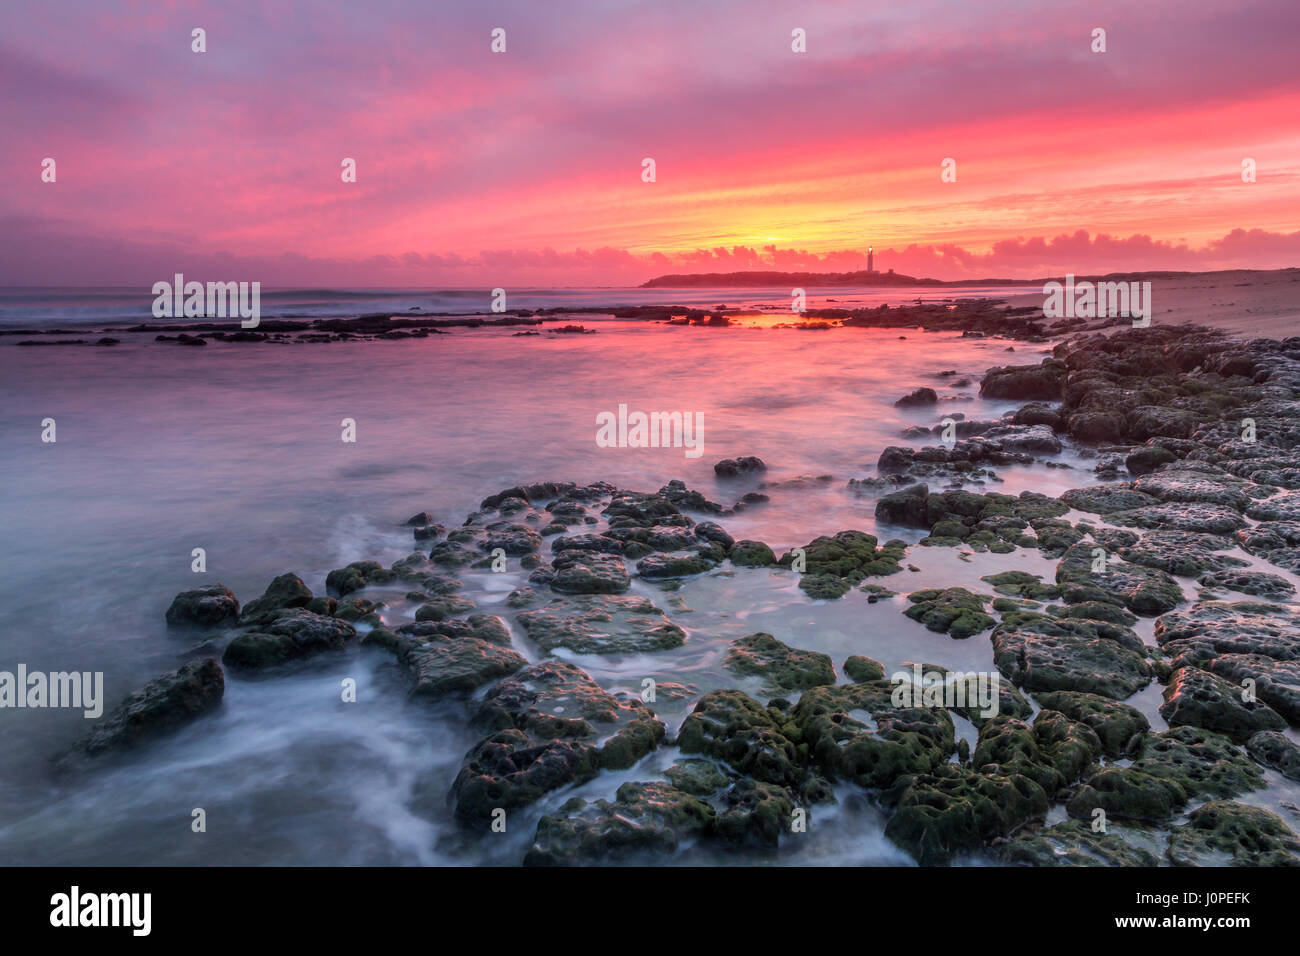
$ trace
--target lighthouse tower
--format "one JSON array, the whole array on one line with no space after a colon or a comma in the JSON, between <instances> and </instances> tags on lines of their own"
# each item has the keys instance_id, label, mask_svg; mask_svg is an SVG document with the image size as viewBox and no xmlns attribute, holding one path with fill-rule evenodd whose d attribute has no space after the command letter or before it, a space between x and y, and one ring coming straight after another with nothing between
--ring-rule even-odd
<instances>
[{"instance_id":1,"label":"lighthouse tower","mask_svg":"<svg viewBox=\"0 0 1300 956\"><path fill-rule=\"evenodd\" d=\"M873 247L869 247L868 255L868 259L867 272L869 273L874 272L873 263Z\"/></svg>"}]
</instances>

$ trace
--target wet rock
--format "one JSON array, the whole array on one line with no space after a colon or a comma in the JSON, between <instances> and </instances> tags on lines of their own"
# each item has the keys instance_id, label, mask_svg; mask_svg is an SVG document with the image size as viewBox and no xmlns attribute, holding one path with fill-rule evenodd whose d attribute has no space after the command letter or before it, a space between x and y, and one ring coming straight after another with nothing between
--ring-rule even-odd
<instances>
[{"instance_id":1,"label":"wet rock","mask_svg":"<svg viewBox=\"0 0 1300 956\"><path fill-rule=\"evenodd\" d=\"M521 613L517 619L529 638L547 653L563 647L580 654L622 654L665 650L681 646L685 641L685 632L666 617L662 611L646 598L633 596L593 595L555 601L542 608Z\"/></svg>"},{"instance_id":2,"label":"wet rock","mask_svg":"<svg viewBox=\"0 0 1300 956\"><path fill-rule=\"evenodd\" d=\"M1291 780L1300 781L1300 747L1283 733L1273 730L1264 730L1253 735L1246 741L1246 751L1259 763L1277 772Z\"/></svg>"},{"instance_id":3,"label":"wet rock","mask_svg":"<svg viewBox=\"0 0 1300 956\"><path fill-rule=\"evenodd\" d=\"M891 786L903 774L930 772L946 763L955 748L955 733L951 717L943 708L895 706L893 682L875 681L847 685L825 686L806 690L791 713L811 756L829 777L850 780L861 786L875 788Z\"/></svg>"},{"instance_id":4,"label":"wet rock","mask_svg":"<svg viewBox=\"0 0 1300 956\"><path fill-rule=\"evenodd\" d=\"M305 607L313 598L312 592L298 576L292 573L285 573L274 579L261 597L245 605L238 619L239 626L250 626L265 623L272 619L276 611L286 608Z\"/></svg>"},{"instance_id":5,"label":"wet rock","mask_svg":"<svg viewBox=\"0 0 1300 956\"><path fill-rule=\"evenodd\" d=\"M697 796L710 796L728 785L730 778L713 761L697 758L688 758L673 764L663 773L678 790Z\"/></svg>"},{"instance_id":6,"label":"wet rock","mask_svg":"<svg viewBox=\"0 0 1300 956\"><path fill-rule=\"evenodd\" d=\"M1043 583L1040 575L1022 571L1009 571L982 576L981 580L991 584L997 593L1009 596L1021 597L1033 600L1047 600L1059 598L1061 591L1059 585Z\"/></svg>"},{"instance_id":7,"label":"wet rock","mask_svg":"<svg viewBox=\"0 0 1300 956\"><path fill-rule=\"evenodd\" d=\"M1078 441L1092 443L1109 443L1121 440L1127 432L1127 422L1124 415L1117 412L1095 409L1090 409L1071 413L1066 420L1065 431Z\"/></svg>"},{"instance_id":8,"label":"wet rock","mask_svg":"<svg viewBox=\"0 0 1300 956\"><path fill-rule=\"evenodd\" d=\"M1140 653L1120 641L1127 637L1116 626L1089 621L1043 617L1014 624L1001 623L992 634L995 661L999 670L1019 686L1032 692L1064 690L1086 692L1117 700L1129 697L1150 682L1152 674L1150 666Z\"/></svg>"},{"instance_id":9,"label":"wet rock","mask_svg":"<svg viewBox=\"0 0 1300 956\"><path fill-rule=\"evenodd\" d=\"M715 562L699 555L678 555L655 553L645 557L637 564L637 574L642 577L659 579L685 577L703 573L715 567Z\"/></svg>"},{"instance_id":10,"label":"wet rock","mask_svg":"<svg viewBox=\"0 0 1300 956\"><path fill-rule=\"evenodd\" d=\"M1293 724L1300 724L1300 660L1278 660L1264 655L1234 654L1222 654L1209 661L1208 667L1215 674L1239 686L1244 686L1244 682L1250 681L1256 695Z\"/></svg>"},{"instance_id":11,"label":"wet rock","mask_svg":"<svg viewBox=\"0 0 1300 956\"><path fill-rule=\"evenodd\" d=\"M1193 663L1239 686L1249 679L1257 697L1292 723L1300 722L1300 614L1294 607L1260 602L1235 602L1208 601L1199 603L1189 611L1165 615L1156 622L1155 638L1178 667Z\"/></svg>"},{"instance_id":12,"label":"wet rock","mask_svg":"<svg viewBox=\"0 0 1300 956\"><path fill-rule=\"evenodd\" d=\"M1066 366L1052 359L1045 359L1042 364L992 368L986 373L981 383L980 394L983 398L993 399L1046 400L1053 401L1061 399L1067 376Z\"/></svg>"},{"instance_id":13,"label":"wet rock","mask_svg":"<svg viewBox=\"0 0 1300 956\"><path fill-rule=\"evenodd\" d=\"M730 549L729 556L733 564L740 567L763 567L775 565L777 561L776 555L768 545L761 541L743 540L734 544Z\"/></svg>"},{"instance_id":14,"label":"wet rock","mask_svg":"<svg viewBox=\"0 0 1300 956\"><path fill-rule=\"evenodd\" d=\"M774 707L765 707L738 690L718 690L704 695L684 721L678 735L678 744L682 754L702 754L724 761L737 771L759 781L794 787L802 777L805 761L797 742L800 738L799 729L787 715Z\"/></svg>"},{"instance_id":15,"label":"wet rock","mask_svg":"<svg viewBox=\"0 0 1300 956\"><path fill-rule=\"evenodd\" d=\"M1193 577L1208 571L1216 571L1245 566L1246 562L1238 558L1216 553L1233 549L1232 539L1222 536L1183 531L1153 531L1143 535L1131 545L1118 547L1118 554L1131 563L1161 570L1174 575Z\"/></svg>"},{"instance_id":16,"label":"wet rock","mask_svg":"<svg viewBox=\"0 0 1300 956\"><path fill-rule=\"evenodd\" d=\"M1129 437L1137 441L1145 441L1153 437L1162 437L1185 438L1191 435L1197 424L1197 417L1192 411L1165 406L1141 406L1129 411L1126 420L1126 430Z\"/></svg>"},{"instance_id":17,"label":"wet rock","mask_svg":"<svg viewBox=\"0 0 1300 956\"><path fill-rule=\"evenodd\" d=\"M733 845L745 845L768 849L778 848L780 834L790 832L794 804L786 790L777 785L741 778L723 796L723 808L717 819L716 832L719 838Z\"/></svg>"},{"instance_id":18,"label":"wet rock","mask_svg":"<svg viewBox=\"0 0 1300 956\"><path fill-rule=\"evenodd\" d=\"M662 859L676 853L685 842L702 837L714 827L717 817L716 811L697 797L665 784L653 783L626 783L619 787L614 801L598 800L590 804L578 797L563 806L560 813L543 816L538 822L534 841L523 861L525 866L556 866L607 865L612 862L631 862L651 858Z\"/></svg>"},{"instance_id":19,"label":"wet rock","mask_svg":"<svg viewBox=\"0 0 1300 956\"><path fill-rule=\"evenodd\" d=\"M214 658L187 663L175 671L159 676L128 696L120 705L106 715L95 729L75 745L71 753L62 760L62 767L72 766L78 756L92 756L111 751L131 749L172 731L217 708L224 694L224 677L221 667Z\"/></svg>"},{"instance_id":20,"label":"wet rock","mask_svg":"<svg viewBox=\"0 0 1300 956\"><path fill-rule=\"evenodd\" d=\"M768 469L762 459L754 456L747 456L736 459L724 459L714 464L715 474L722 477L735 477L741 475L764 472Z\"/></svg>"},{"instance_id":21,"label":"wet rock","mask_svg":"<svg viewBox=\"0 0 1300 956\"><path fill-rule=\"evenodd\" d=\"M1013 423L1017 425L1045 425L1056 431L1062 430L1064 422L1060 410L1048 404L1040 402L1032 402L1022 406L1017 410L1012 419Z\"/></svg>"},{"instance_id":22,"label":"wet rock","mask_svg":"<svg viewBox=\"0 0 1300 956\"><path fill-rule=\"evenodd\" d=\"M844 673L853 681L859 683L882 680L884 679L884 669L882 664L872 658L862 655L852 655L845 660L843 667Z\"/></svg>"},{"instance_id":23,"label":"wet rock","mask_svg":"<svg viewBox=\"0 0 1300 956\"><path fill-rule=\"evenodd\" d=\"M490 526L479 544L480 550L490 553L498 549L503 550L507 556L520 557L531 554L539 550L542 540L541 535L525 525L514 523L506 523L500 526Z\"/></svg>"},{"instance_id":24,"label":"wet rock","mask_svg":"<svg viewBox=\"0 0 1300 956\"><path fill-rule=\"evenodd\" d=\"M1300 491L1284 491L1273 497L1262 501L1255 501L1245 510L1248 516L1259 521L1287 521L1291 522L1300 521Z\"/></svg>"},{"instance_id":25,"label":"wet rock","mask_svg":"<svg viewBox=\"0 0 1300 956\"><path fill-rule=\"evenodd\" d=\"M1043 708L1061 712L1071 719L1087 725L1096 733L1107 756L1118 758L1128 752L1130 743L1150 729L1148 720L1142 712L1131 706L1094 694L1069 691L1035 693L1035 698Z\"/></svg>"},{"instance_id":26,"label":"wet rock","mask_svg":"<svg viewBox=\"0 0 1300 956\"><path fill-rule=\"evenodd\" d=\"M928 529L934 523L929 517L928 503L929 493L928 487L923 484L917 484L882 497L877 504L875 514L878 520L902 526Z\"/></svg>"},{"instance_id":27,"label":"wet rock","mask_svg":"<svg viewBox=\"0 0 1300 956\"><path fill-rule=\"evenodd\" d=\"M1159 501L1152 496L1134 490L1126 483L1105 484L1067 490L1059 499L1073 509L1094 514L1106 515L1156 505Z\"/></svg>"},{"instance_id":28,"label":"wet rock","mask_svg":"<svg viewBox=\"0 0 1300 956\"><path fill-rule=\"evenodd\" d=\"M1081 542L1068 548L1057 566L1056 581L1064 588L1074 584L1082 589L1079 594L1091 594L1090 589L1101 589L1094 599L1105 601L1118 601L1136 614L1150 616L1158 615L1170 610L1184 601L1180 585L1166 573L1157 569L1127 563L1112 556L1105 560L1103 570L1096 570L1095 548L1086 542ZM1067 603L1072 603L1071 594L1065 593Z\"/></svg>"},{"instance_id":29,"label":"wet rock","mask_svg":"<svg viewBox=\"0 0 1300 956\"><path fill-rule=\"evenodd\" d=\"M1129 628L1138 620L1137 616L1118 605L1097 601L1085 601L1065 606L1051 606L1046 609L1048 614L1053 617L1089 620L1107 623Z\"/></svg>"},{"instance_id":30,"label":"wet rock","mask_svg":"<svg viewBox=\"0 0 1300 956\"><path fill-rule=\"evenodd\" d=\"M345 621L323 616L300 608L279 611L270 623L262 625L260 630L241 633L226 648L222 660L227 667L249 670L260 669L324 652L342 650L348 640L356 636L356 629Z\"/></svg>"},{"instance_id":31,"label":"wet rock","mask_svg":"<svg viewBox=\"0 0 1300 956\"><path fill-rule=\"evenodd\" d=\"M1220 654L1262 655L1284 661L1300 658L1300 612L1291 607L1261 602L1237 602L1207 601L1197 603L1187 610L1163 615L1155 624L1155 639L1169 654L1179 654L1200 644L1213 656Z\"/></svg>"},{"instance_id":32,"label":"wet rock","mask_svg":"<svg viewBox=\"0 0 1300 956\"><path fill-rule=\"evenodd\" d=\"M552 551L557 554L566 551L588 551L614 555L622 555L624 547L624 541L604 534L584 533L570 536L566 535L555 538L552 542Z\"/></svg>"},{"instance_id":33,"label":"wet rock","mask_svg":"<svg viewBox=\"0 0 1300 956\"><path fill-rule=\"evenodd\" d=\"M1146 445L1128 454L1125 459L1125 465L1129 472L1136 476L1144 475L1154 471L1164 465L1176 461L1177 457L1170 451L1157 445Z\"/></svg>"},{"instance_id":34,"label":"wet rock","mask_svg":"<svg viewBox=\"0 0 1300 956\"><path fill-rule=\"evenodd\" d=\"M1071 819L1046 828L1034 834L1018 837L1001 845L997 852L1002 862L1013 865L1050 866L1109 866L1149 867L1157 865L1158 859L1150 851L1132 845L1115 835L1092 832L1091 824Z\"/></svg>"},{"instance_id":35,"label":"wet rock","mask_svg":"<svg viewBox=\"0 0 1300 956\"><path fill-rule=\"evenodd\" d=\"M838 598L869 576L886 575L902 571L899 562L905 552L905 543L894 539L877 548L876 536L859 531L840 531L832 537L820 536L802 548L804 569L799 586L813 598ZM795 567L796 553L792 550L781 557L779 565L789 568Z\"/></svg>"},{"instance_id":36,"label":"wet rock","mask_svg":"<svg viewBox=\"0 0 1300 956\"><path fill-rule=\"evenodd\" d=\"M396 629L397 633L420 642L442 639L474 638L509 649L512 643L509 629L499 616L475 613L466 619L445 619L441 621L428 621L405 624Z\"/></svg>"},{"instance_id":37,"label":"wet rock","mask_svg":"<svg viewBox=\"0 0 1300 956\"><path fill-rule=\"evenodd\" d=\"M767 693L804 689L820 685L835 683L835 674L831 659L825 654L792 648L767 633L757 633L732 642L722 666L738 674L760 676L767 686L763 689Z\"/></svg>"},{"instance_id":38,"label":"wet rock","mask_svg":"<svg viewBox=\"0 0 1300 956\"><path fill-rule=\"evenodd\" d=\"M1106 818L1157 824L1169 819L1175 810L1187 802L1188 795L1182 785L1176 781L1142 772L1133 768L1108 767L1095 774L1074 793L1067 805L1067 813L1074 818L1091 822L1097 809L1104 811Z\"/></svg>"},{"instance_id":39,"label":"wet rock","mask_svg":"<svg viewBox=\"0 0 1300 956\"><path fill-rule=\"evenodd\" d=\"M1109 518L1114 523L1134 527L1197 532L1218 535L1225 535L1245 526L1246 522L1241 515L1227 506L1208 504L1182 503L1166 503L1110 513Z\"/></svg>"},{"instance_id":40,"label":"wet rock","mask_svg":"<svg viewBox=\"0 0 1300 956\"><path fill-rule=\"evenodd\" d=\"M1192 812L1186 824L1172 829L1167 854L1170 862L1177 866L1244 866L1255 867L1300 866L1300 841L1278 816L1264 809L1228 801L1212 801Z\"/></svg>"},{"instance_id":41,"label":"wet rock","mask_svg":"<svg viewBox=\"0 0 1300 956\"><path fill-rule=\"evenodd\" d=\"M895 407L913 407L935 405L938 401L938 396L934 389L926 387L921 387L894 402Z\"/></svg>"},{"instance_id":42,"label":"wet rock","mask_svg":"<svg viewBox=\"0 0 1300 956\"><path fill-rule=\"evenodd\" d=\"M1243 511L1257 498L1267 493L1252 483L1227 475L1218 475L1188 468L1167 468L1138 478L1133 484L1133 489L1167 502L1194 502L1220 505L1236 511Z\"/></svg>"},{"instance_id":43,"label":"wet rock","mask_svg":"<svg viewBox=\"0 0 1300 956\"><path fill-rule=\"evenodd\" d=\"M1295 594L1295 588L1289 581L1278 575L1252 570L1239 570L1233 569L1207 572L1198 579L1199 584L1210 590L1228 590L1266 598L1272 600L1286 600Z\"/></svg>"},{"instance_id":44,"label":"wet rock","mask_svg":"<svg viewBox=\"0 0 1300 956\"><path fill-rule=\"evenodd\" d=\"M1148 734L1142 739L1137 758L1130 769L1178 783L1192 800L1235 796L1264 786L1262 775L1250 759L1225 736L1200 728L1182 726L1160 733Z\"/></svg>"},{"instance_id":45,"label":"wet rock","mask_svg":"<svg viewBox=\"0 0 1300 956\"><path fill-rule=\"evenodd\" d=\"M406 650L399 658L414 679L410 693L412 697L438 698L453 693L468 693L489 682L514 673L527 665L527 661L513 650L473 637L432 640Z\"/></svg>"},{"instance_id":46,"label":"wet rock","mask_svg":"<svg viewBox=\"0 0 1300 956\"><path fill-rule=\"evenodd\" d=\"M926 589L909 594L907 599L915 605L903 611L906 616L921 623L929 630L947 634L957 639L967 638L995 626L995 620L984 612L984 604L988 599L959 587L943 589Z\"/></svg>"},{"instance_id":47,"label":"wet rock","mask_svg":"<svg viewBox=\"0 0 1300 956\"><path fill-rule=\"evenodd\" d=\"M696 538L701 540L720 544L725 549L730 550L735 543L735 539L718 524L709 520L695 525L693 529Z\"/></svg>"},{"instance_id":48,"label":"wet rock","mask_svg":"<svg viewBox=\"0 0 1300 956\"><path fill-rule=\"evenodd\" d=\"M572 594L616 594L629 590L630 579L622 560L616 556L590 551L570 550L555 555L552 564L554 573L549 582L552 590Z\"/></svg>"},{"instance_id":49,"label":"wet rock","mask_svg":"<svg viewBox=\"0 0 1300 956\"><path fill-rule=\"evenodd\" d=\"M1028 778L1019 775L1001 776L984 775L953 766L944 766L932 774L923 774L901 780L891 796L898 806L886 825L885 836L909 852L922 866L948 863L954 856L975 851L997 839L1005 837L1030 821L1046 814L1049 802L1041 787Z\"/></svg>"},{"instance_id":50,"label":"wet rock","mask_svg":"<svg viewBox=\"0 0 1300 956\"><path fill-rule=\"evenodd\" d=\"M1214 730L1237 739L1243 739L1258 731L1284 728L1287 724L1274 710L1258 700L1244 701L1241 688L1209 673L1195 668L1183 667L1175 671L1163 694L1164 701L1159 711L1171 727L1187 725Z\"/></svg>"},{"instance_id":51,"label":"wet rock","mask_svg":"<svg viewBox=\"0 0 1300 956\"><path fill-rule=\"evenodd\" d=\"M305 605L305 609L324 616L334 616L353 624L360 621L376 626L383 622L377 610L385 606L381 603L368 600L354 594L340 602L332 598L324 599L324 607L319 606L322 599L315 599Z\"/></svg>"},{"instance_id":52,"label":"wet rock","mask_svg":"<svg viewBox=\"0 0 1300 956\"><path fill-rule=\"evenodd\" d=\"M397 579L397 574L374 561L358 561L350 564L344 568L331 571L327 576L326 582L327 590L336 597L341 597L372 584L387 584Z\"/></svg>"},{"instance_id":53,"label":"wet rock","mask_svg":"<svg viewBox=\"0 0 1300 956\"><path fill-rule=\"evenodd\" d=\"M997 715L983 722L979 729L979 740L971 759L972 768L981 773L1002 776L1019 774L1035 781L1049 797L1076 780L1101 752L1101 745L1095 734L1084 725L1072 723L1061 714L1045 710L1032 726L1010 715Z\"/></svg>"},{"instance_id":54,"label":"wet rock","mask_svg":"<svg viewBox=\"0 0 1300 956\"><path fill-rule=\"evenodd\" d=\"M415 621L440 621L452 616L465 614L475 609L476 605L474 601L457 595L444 595L432 599L424 603L416 612Z\"/></svg>"},{"instance_id":55,"label":"wet rock","mask_svg":"<svg viewBox=\"0 0 1300 956\"><path fill-rule=\"evenodd\" d=\"M167 624L174 627L190 625L208 627L214 626L238 617L240 606L232 592L220 583L181 592L174 598L165 615Z\"/></svg>"},{"instance_id":56,"label":"wet rock","mask_svg":"<svg viewBox=\"0 0 1300 956\"><path fill-rule=\"evenodd\" d=\"M475 723L496 731L469 751L451 789L457 818L480 825L498 808L508 810L527 805L550 791L593 778L602 768L625 769L659 745L665 728L638 699L621 700L601 689L583 670L567 662L547 661L531 666L491 687L475 715Z\"/></svg>"}]
</instances>

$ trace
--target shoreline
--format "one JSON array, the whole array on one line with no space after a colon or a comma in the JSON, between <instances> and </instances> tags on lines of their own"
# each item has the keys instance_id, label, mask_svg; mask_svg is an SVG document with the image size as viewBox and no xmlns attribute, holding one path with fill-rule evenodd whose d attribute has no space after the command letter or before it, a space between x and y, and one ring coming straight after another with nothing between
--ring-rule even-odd
<instances>
[{"instance_id":1,"label":"shoreline","mask_svg":"<svg viewBox=\"0 0 1300 956\"><path fill-rule=\"evenodd\" d=\"M737 861L787 844L780 822L798 809L821 815L847 792L866 794L889 810L884 835L923 865L975 856L1042 865L1084 860L1134 866L1209 858L1227 833L1246 830L1280 860L1295 855L1275 814L1231 799L1277 788L1266 772L1299 779L1300 684L1289 662L1300 658L1300 610L1293 599L1300 562L1300 435L1292 425L1300 391L1300 340L1239 342L1205 327L1159 327L1102 329L1061 340L1041 363L990 368L981 377L980 394L1020 403L1003 420L959 422L952 442L885 447L871 476L849 481L847 491L872 498L881 534L829 529L803 546L806 568L758 540L736 540L723 524L739 513L767 465L749 457L718 462L715 473L736 480L737 505L716 502L676 480L651 493L598 482L542 481L490 493L459 527L444 527L422 512L408 520L415 551L387 567L365 555L328 573L322 592L288 571L247 604L221 585L177 594L167 622L204 638L212 664L164 676L133 705L171 719L170 688L200 680L208 711L221 703L220 681L288 677L306 661L360 645L392 656L414 701L461 705L466 726L484 732L455 775L429 781L433 793L452 792L458 828L470 835L501 805L536 825L520 863L664 861L663 847L696 843ZM736 682L708 691L663 682L658 705L601 685L567 655L673 655L693 640L676 621L675 593L717 573L793 582L817 608L855 600L884 606L953 641L990 641L1001 688L1001 714L988 719L957 703L897 709L881 662L857 651L842 662L800 647L790 634L756 633L733 640L722 666ZM1054 496L968 491L1010 464L1050 460L1063 436L1095 448L1103 482ZM920 554L948 548L973 565L1022 551L1056 563L1055 581L1023 569L981 574L986 589L954 584L896 593ZM628 779L613 798L559 805L549 796L626 770L674 745L679 756L656 780ZM475 572L493 572L498 553L525 579L501 604L488 604ZM531 779L537 753L566 754L559 777ZM86 757L119 749L111 716L105 734L80 746ZM554 735L578 699L590 732ZM1162 690L1161 731L1132 700ZM1260 700L1242 704L1232 689L1245 676L1260 686ZM1097 810L1117 824L1109 836L1088 827ZM904 437L934 440L940 430L918 427ZM1249 442L1240 433L1243 416L1254 422ZM885 528L922 538L887 538Z\"/></svg>"}]
</instances>

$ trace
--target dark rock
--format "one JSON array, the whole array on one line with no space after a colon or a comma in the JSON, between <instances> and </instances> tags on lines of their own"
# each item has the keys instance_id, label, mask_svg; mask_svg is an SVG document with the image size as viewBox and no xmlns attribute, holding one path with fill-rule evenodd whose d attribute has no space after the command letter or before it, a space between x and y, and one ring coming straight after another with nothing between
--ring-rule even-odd
<instances>
[{"instance_id":1,"label":"dark rock","mask_svg":"<svg viewBox=\"0 0 1300 956\"><path fill-rule=\"evenodd\" d=\"M251 626L266 623L273 619L276 611L287 608L304 607L313 600L313 593L298 576L292 573L285 573L274 579L261 597L245 605L238 619L239 626Z\"/></svg>"},{"instance_id":2,"label":"dark rock","mask_svg":"<svg viewBox=\"0 0 1300 956\"><path fill-rule=\"evenodd\" d=\"M224 694L224 677L221 667L215 659L188 662L175 671L162 675L131 694L115 709L105 716L101 724L73 747L73 754L96 755L109 751L131 749L171 731L218 707ZM75 758L69 754L64 765Z\"/></svg>"},{"instance_id":3,"label":"dark rock","mask_svg":"<svg viewBox=\"0 0 1300 956\"><path fill-rule=\"evenodd\" d=\"M835 674L831 659L825 654L792 648L769 634L757 633L732 642L722 666L736 673L761 677L767 685L765 693L804 689L815 686L835 683Z\"/></svg>"},{"instance_id":4,"label":"dark rock","mask_svg":"<svg viewBox=\"0 0 1300 956\"><path fill-rule=\"evenodd\" d=\"M240 606L232 592L220 583L181 592L176 596L166 612L166 622L171 626L197 626L210 627L238 617Z\"/></svg>"},{"instance_id":5,"label":"dark rock","mask_svg":"<svg viewBox=\"0 0 1300 956\"><path fill-rule=\"evenodd\" d=\"M734 477L747 474L767 471L767 466L760 458L753 456L747 456L736 459L725 459L718 462L714 465L714 470L717 475L723 477Z\"/></svg>"},{"instance_id":6,"label":"dark rock","mask_svg":"<svg viewBox=\"0 0 1300 956\"><path fill-rule=\"evenodd\" d=\"M934 389L926 387L921 387L894 402L894 406L899 407L912 407L934 405L938 403L938 396Z\"/></svg>"}]
</instances>

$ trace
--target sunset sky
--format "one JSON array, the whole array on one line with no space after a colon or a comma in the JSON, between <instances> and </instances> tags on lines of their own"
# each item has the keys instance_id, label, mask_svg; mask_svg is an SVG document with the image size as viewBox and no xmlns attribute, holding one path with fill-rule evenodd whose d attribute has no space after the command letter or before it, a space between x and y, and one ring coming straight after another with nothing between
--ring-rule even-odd
<instances>
[{"instance_id":1,"label":"sunset sky","mask_svg":"<svg viewBox=\"0 0 1300 956\"><path fill-rule=\"evenodd\" d=\"M182 271L199 279L249 279L275 285L634 285L662 272L863 268L867 245L875 245L878 268L948 279L1136 269L1273 268L1300 264L1300 8L1294 0L1255 2L820 2L481 2L444 10L437 3L89 3L7 0L0 11L0 284L141 284ZM358 183L340 182L342 158L357 159ZM1092 28L1107 29L1107 53L1090 52ZM192 28L207 30L207 53L190 52ZM490 52L492 28L506 29L507 52ZM57 160L57 183L40 181L43 158ZM957 182L940 182L943 158L956 159ZM641 182L642 158L656 159L657 182ZM1242 183L1241 161L1256 159L1258 182ZM791 30L806 30L807 53L791 52Z\"/></svg>"}]
</instances>

